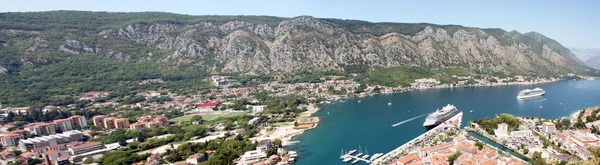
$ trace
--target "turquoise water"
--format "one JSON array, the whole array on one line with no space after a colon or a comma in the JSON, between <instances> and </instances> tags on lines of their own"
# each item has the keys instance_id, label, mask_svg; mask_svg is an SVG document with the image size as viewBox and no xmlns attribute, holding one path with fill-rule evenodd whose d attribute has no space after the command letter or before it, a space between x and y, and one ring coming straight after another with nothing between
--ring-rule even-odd
<instances>
[{"instance_id":1,"label":"turquoise water","mask_svg":"<svg viewBox=\"0 0 600 165\"><path fill-rule=\"evenodd\" d=\"M577 110L587 107L600 105L600 80L586 81L562 81L553 83L532 85L521 85L435 89L419 90L401 93L376 95L362 98L349 99L344 103L327 104L321 106L321 110L314 115L321 117L322 121L317 128L308 131L292 140L301 142L286 149L299 151L299 159L296 164L302 165L325 164L345 164L338 158L341 150L357 149L359 145L371 155L375 153L386 153L419 135L425 131L422 125L425 120L424 116L394 127L392 125L417 116L429 113L448 104L454 104L459 110L464 112L463 125L470 120L496 116L494 114L508 113L520 116L540 116L546 118L556 118L569 115ZM548 93L542 98L520 101L515 98L520 89L541 87ZM388 101L393 104L388 106ZM473 114L468 112L474 110Z\"/></svg>"},{"instance_id":2,"label":"turquoise water","mask_svg":"<svg viewBox=\"0 0 600 165\"><path fill-rule=\"evenodd\" d=\"M515 156L522 160L530 162L530 159L515 152L505 147L500 144L493 141L477 133L473 132L468 132L469 135L478 139L485 143L486 143L495 147L498 148L504 152L507 152L514 156Z\"/></svg>"}]
</instances>

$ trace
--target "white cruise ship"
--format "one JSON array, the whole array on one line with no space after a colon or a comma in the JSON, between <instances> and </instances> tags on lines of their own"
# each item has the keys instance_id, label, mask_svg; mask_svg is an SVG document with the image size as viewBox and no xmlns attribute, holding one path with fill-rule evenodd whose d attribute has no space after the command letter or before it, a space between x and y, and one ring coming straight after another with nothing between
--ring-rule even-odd
<instances>
[{"instance_id":1,"label":"white cruise ship","mask_svg":"<svg viewBox=\"0 0 600 165\"><path fill-rule=\"evenodd\" d=\"M536 97L541 96L545 94L545 91L543 89L539 88L536 88L532 89L526 89L519 92L517 98L519 99L523 99Z\"/></svg>"},{"instance_id":2,"label":"white cruise ship","mask_svg":"<svg viewBox=\"0 0 600 165\"><path fill-rule=\"evenodd\" d=\"M458 114L457 108L455 106L448 104L448 105L442 108L442 110L436 110L436 112L429 114L426 119L423 125L423 126L428 127L432 127L436 126L449 119L457 114Z\"/></svg>"}]
</instances>

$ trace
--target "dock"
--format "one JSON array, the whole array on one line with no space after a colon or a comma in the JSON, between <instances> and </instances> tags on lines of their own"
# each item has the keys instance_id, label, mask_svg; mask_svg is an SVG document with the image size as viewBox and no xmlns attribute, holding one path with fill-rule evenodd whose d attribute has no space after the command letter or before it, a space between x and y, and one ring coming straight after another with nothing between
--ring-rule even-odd
<instances>
[{"instance_id":1,"label":"dock","mask_svg":"<svg viewBox=\"0 0 600 165\"><path fill-rule=\"evenodd\" d=\"M420 141L424 138L433 134L436 134L439 130L447 127L448 126L456 126L460 127L462 121L463 113L464 112L460 112L454 116L443 123L426 132L415 138L406 143L391 151L376 159L371 162L371 164L384 164L384 162L388 161L394 157L395 156L404 152L405 153L409 151L411 150L409 149L414 149L415 145L414 147L415 142ZM456 123L451 123L454 121L459 121Z\"/></svg>"},{"instance_id":2,"label":"dock","mask_svg":"<svg viewBox=\"0 0 600 165\"><path fill-rule=\"evenodd\" d=\"M343 155L343 158L352 158L352 160L356 160L363 161L369 164L371 163L371 161L366 159L363 159L363 158L348 154Z\"/></svg>"}]
</instances>

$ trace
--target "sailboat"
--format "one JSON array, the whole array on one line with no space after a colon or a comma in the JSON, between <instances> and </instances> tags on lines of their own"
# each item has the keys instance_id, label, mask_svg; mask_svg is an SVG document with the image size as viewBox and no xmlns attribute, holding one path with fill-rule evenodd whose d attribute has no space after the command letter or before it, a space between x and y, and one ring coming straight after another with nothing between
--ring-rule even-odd
<instances>
[{"instance_id":1,"label":"sailboat","mask_svg":"<svg viewBox=\"0 0 600 165\"><path fill-rule=\"evenodd\" d=\"M387 103L389 104L387 105L392 105L391 101Z\"/></svg>"},{"instance_id":2,"label":"sailboat","mask_svg":"<svg viewBox=\"0 0 600 165\"><path fill-rule=\"evenodd\" d=\"M340 155L340 159L344 159L345 158L345 154L343 149L342 148Z\"/></svg>"},{"instance_id":3,"label":"sailboat","mask_svg":"<svg viewBox=\"0 0 600 165\"><path fill-rule=\"evenodd\" d=\"M368 153L367 147L365 150L365 156L364 154L361 158L365 159L369 157L370 155Z\"/></svg>"},{"instance_id":4,"label":"sailboat","mask_svg":"<svg viewBox=\"0 0 600 165\"><path fill-rule=\"evenodd\" d=\"M358 151L358 155L357 153L356 157L361 157L359 156L363 155L362 150L360 145L359 144Z\"/></svg>"}]
</instances>

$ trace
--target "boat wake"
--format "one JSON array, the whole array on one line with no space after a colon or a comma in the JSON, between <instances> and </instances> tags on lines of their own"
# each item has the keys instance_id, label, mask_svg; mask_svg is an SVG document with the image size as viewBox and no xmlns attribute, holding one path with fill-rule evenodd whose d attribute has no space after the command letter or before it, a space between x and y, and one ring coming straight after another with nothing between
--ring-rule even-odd
<instances>
[{"instance_id":1,"label":"boat wake","mask_svg":"<svg viewBox=\"0 0 600 165\"><path fill-rule=\"evenodd\" d=\"M392 125L390 126L395 127L411 121L425 116L429 114L424 114L422 115L421 115L408 119Z\"/></svg>"}]
</instances>

